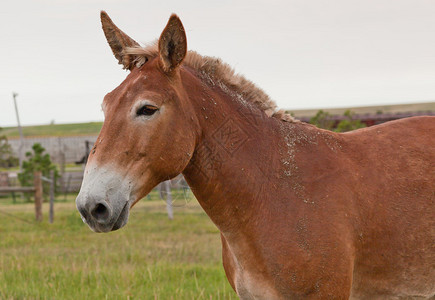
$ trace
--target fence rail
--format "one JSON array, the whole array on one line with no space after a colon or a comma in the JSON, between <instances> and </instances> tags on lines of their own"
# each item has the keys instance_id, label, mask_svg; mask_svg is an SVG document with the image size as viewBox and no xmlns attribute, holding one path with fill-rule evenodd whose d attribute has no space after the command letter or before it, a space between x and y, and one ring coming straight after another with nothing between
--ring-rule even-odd
<instances>
[{"instance_id":1,"label":"fence rail","mask_svg":"<svg viewBox=\"0 0 435 300\"><path fill-rule=\"evenodd\" d=\"M35 187L31 186L33 187L0 187L0 193L9 193L16 192L31 193L36 191Z\"/></svg>"}]
</instances>

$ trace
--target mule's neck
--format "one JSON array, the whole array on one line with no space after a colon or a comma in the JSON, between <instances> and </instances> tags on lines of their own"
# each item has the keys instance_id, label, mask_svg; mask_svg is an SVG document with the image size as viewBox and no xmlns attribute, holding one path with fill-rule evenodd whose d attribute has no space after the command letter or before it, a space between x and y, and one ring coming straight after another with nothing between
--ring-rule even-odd
<instances>
[{"instance_id":1,"label":"mule's neck","mask_svg":"<svg viewBox=\"0 0 435 300\"><path fill-rule=\"evenodd\" d=\"M285 177L285 167L280 154L280 150L285 142L282 137L282 132L295 125L269 116L255 105L219 82L208 84L185 78L186 91L193 106L200 128L197 145L191 161L183 173L193 192L201 205L221 231L230 231L240 226L246 221L253 218L270 200L266 190L271 188L270 180L275 178L274 185L280 177Z\"/></svg>"}]
</instances>

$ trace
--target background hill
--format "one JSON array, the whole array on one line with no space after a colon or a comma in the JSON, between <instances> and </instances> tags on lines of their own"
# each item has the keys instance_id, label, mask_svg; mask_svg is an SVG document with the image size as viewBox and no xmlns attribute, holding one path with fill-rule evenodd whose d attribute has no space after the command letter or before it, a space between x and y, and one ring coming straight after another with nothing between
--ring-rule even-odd
<instances>
[{"instance_id":1,"label":"background hill","mask_svg":"<svg viewBox=\"0 0 435 300\"><path fill-rule=\"evenodd\" d=\"M87 123L58 124L27 126L23 126L23 133L25 137L45 137L49 136L54 137L83 136L87 136L98 135L101 129L103 122L89 122ZM424 103L405 104L393 105L370 106L360 107L336 108L327 108L322 110L332 116L341 115L348 110L352 111L355 115L374 114L393 114L427 112L435 112L435 102L428 102ZM305 109L303 110L294 110L286 111L303 121L307 121L317 113L320 109ZM8 139L15 139L19 137L19 133L17 127L3 127L1 131L1 135L6 135Z\"/></svg>"},{"instance_id":2,"label":"background hill","mask_svg":"<svg viewBox=\"0 0 435 300\"><path fill-rule=\"evenodd\" d=\"M88 123L59 124L44 125L28 126L23 126L23 133L25 137L47 136L60 137L68 136L93 135L98 135L101 129L103 122L90 122ZM18 127L4 127L1 132L2 135L6 135L10 139L18 138L19 136Z\"/></svg>"},{"instance_id":3,"label":"background hill","mask_svg":"<svg viewBox=\"0 0 435 300\"><path fill-rule=\"evenodd\" d=\"M332 115L343 115L345 111L349 110L357 115L372 114L398 114L402 113L419 112L435 112L435 102L425 102L423 103L404 104L390 105L369 106L355 107L329 108L323 108L322 110ZM303 109L299 110L293 110L287 111L293 114L297 118L302 118L304 117L309 118L314 116L320 109Z\"/></svg>"}]
</instances>

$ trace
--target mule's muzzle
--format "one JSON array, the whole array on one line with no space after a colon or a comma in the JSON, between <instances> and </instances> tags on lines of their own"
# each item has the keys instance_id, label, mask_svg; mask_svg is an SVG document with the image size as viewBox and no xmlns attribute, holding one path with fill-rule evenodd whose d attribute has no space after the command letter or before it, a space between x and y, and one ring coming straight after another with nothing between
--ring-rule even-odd
<instances>
[{"instance_id":1,"label":"mule's muzzle","mask_svg":"<svg viewBox=\"0 0 435 300\"><path fill-rule=\"evenodd\" d=\"M95 200L89 197L79 195L77 198L76 203L77 208L81 215L83 221L95 232L107 232L116 230L124 226L128 222L129 209L129 205L128 201L111 201L115 203L111 203L105 200Z\"/></svg>"},{"instance_id":2,"label":"mule's muzzle","mask_svg":"<svg viewBox=\"0 0 435 300\"><path fill-rule=\"evenodd\" d=\"M89 162L85 170L84 177L81 188L76 200L76 205L81 215L83 221L95 232L107 232L119 229L127 223L129 214L130 204L134 202L131 198L131 180L119 174L118 171L111 168L98 166Z\"/></svg>"}]
</instances>

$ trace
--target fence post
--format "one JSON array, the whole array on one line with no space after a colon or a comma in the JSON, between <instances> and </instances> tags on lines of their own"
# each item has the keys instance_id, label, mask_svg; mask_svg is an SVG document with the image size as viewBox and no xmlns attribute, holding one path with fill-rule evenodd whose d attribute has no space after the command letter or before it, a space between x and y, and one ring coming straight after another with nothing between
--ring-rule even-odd
<instances>
[{"instance_id":1,"label":"fence post","mask_svg":"<svg viewBox=\"0 0 435 300\"><path fill-rule=\"evenodd\" d=\"M42 177L42 172L40 171L35 171L34 173L34 177L35 197L35 210L36 220L38 221L42 221L42 206L43 198Z\"/></svg>"},{"instance_id":2,"label":"fence post","mask_svg":"<svg viewBox=\"0 0 435 300\"><path fill-rule=\"evenodd\" d=\"M54 202L55 178L55 174L53 170L51 170L50 173L50 180L51 178L50 185L50 197L49 216L49 223L53 223L54 217Z\"/></svg>"},{"instance_id":3,"label":"fence post","mask_svg":"<svg viewBox=\"0 0 435 300\"><path fill-rule=\"evenodd\" d=\"M161 199L166 200L166 205L168 216L168 218L172 220L173 218L172 196L171 193L171 184L170 180L162 182L161 182L158 187L160 193L160 197ZM166 198L165 196L166 194Z\"/></svg>"}]
</instances>

